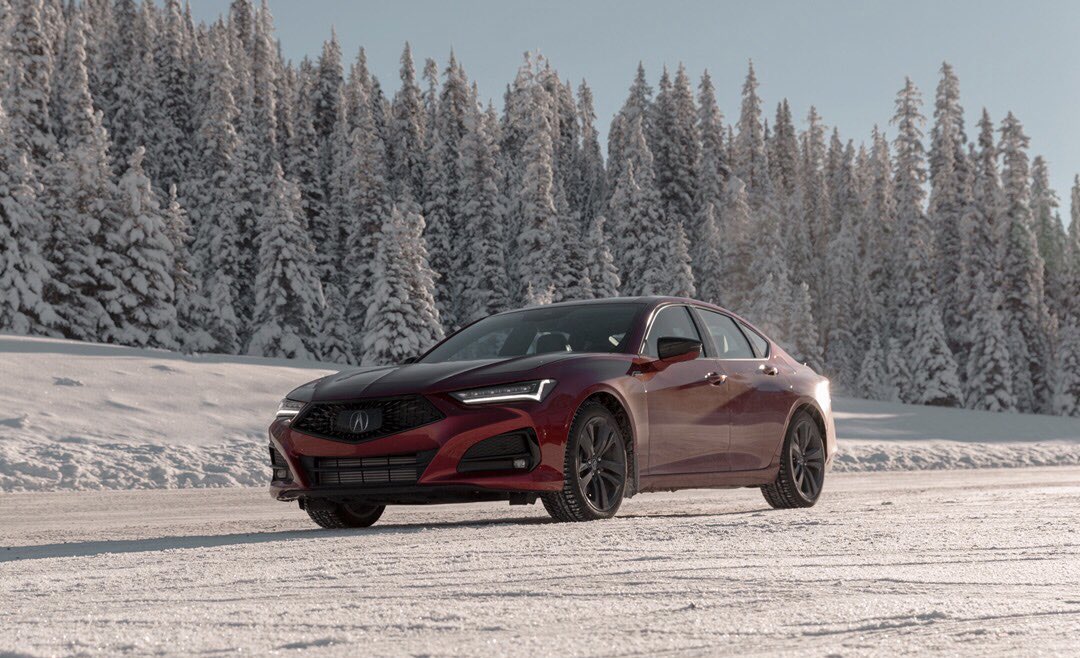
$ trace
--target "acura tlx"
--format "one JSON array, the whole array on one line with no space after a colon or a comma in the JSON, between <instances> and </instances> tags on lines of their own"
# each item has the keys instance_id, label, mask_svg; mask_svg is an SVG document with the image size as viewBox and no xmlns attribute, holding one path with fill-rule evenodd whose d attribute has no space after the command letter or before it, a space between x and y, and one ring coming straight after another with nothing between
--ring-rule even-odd
<instances>
[{"instance_id":1,"label":"acura tlx","mask_svg":"<svg viewBox=\"0 0 1080 658\"><path fill-rule=\"evenodd\" d=\"M366 527L378 520L387 505L504 500L513 505L540 502L558 521L585 521L614 517L623 499L642 492L696 488L758 487L772 508L812 507L819 498L837 445L827 380L802 364L743 319L717 306L689 299L644 297L553 304L496 314L467 325L426 352L400 365L351 369L306 384L287 394L270 428L271 495L279 501L297 501L317 525L329 528Z\"/></svg>"}]
</instances>

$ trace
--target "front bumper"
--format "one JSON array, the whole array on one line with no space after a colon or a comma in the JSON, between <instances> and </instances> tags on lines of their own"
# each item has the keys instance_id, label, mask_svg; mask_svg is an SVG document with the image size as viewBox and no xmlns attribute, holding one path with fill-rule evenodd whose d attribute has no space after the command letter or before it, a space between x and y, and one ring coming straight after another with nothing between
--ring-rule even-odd
<instances>
[{"instance_id":1,"label":"front bumper","mask_svg":"<svg viewBox=\"0 0 1080 658\"><path fill-rule=\"evenodd\" d=\"M312 436L293 429L288 419L277 419L269 428L270 445L288 469L289 479L284 481L276 477L270 485L270 495L279 501L348 500L379 504L406 504L516 499L519 495L557 491L562 487L565 444L572 415L570 400L554 391L544 402L518 402L499 405L465 406L446 396L425 396L445 416L441 420L385 437L354 443ZM509 468L482 470L469 467L474 453L466 454L470 448L487 439L522 431L535 435L535 451L524 468L505 463ZM369 465L387 457L398 458L409 465L414 457L417 470L415 482L345 483L345 478L324 478L318 471L325 464Z\"/></svg>"}]
</instances>

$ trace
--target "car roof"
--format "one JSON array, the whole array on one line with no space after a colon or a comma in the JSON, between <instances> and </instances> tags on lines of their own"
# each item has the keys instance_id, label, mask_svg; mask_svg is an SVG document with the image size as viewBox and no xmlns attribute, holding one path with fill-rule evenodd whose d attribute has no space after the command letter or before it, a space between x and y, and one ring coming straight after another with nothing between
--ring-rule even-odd
<instances>
[{"instance_id":1,"label":"car roof","mask_svg":"<svg viewBox=\"0 0 1080 658\"><path fill-rule=\"evenodd\" d=\"M558 307L580 305L600 305L624 303L634 303L655 306L666 303L681 303L698 305L727 311L721 307L707 302L689 298L669 296L634 296L630 297L617 297L567 301L543 305L535 305L503 312L510 313L517 311L547 307Z\"/></svg>"}]
</instances>

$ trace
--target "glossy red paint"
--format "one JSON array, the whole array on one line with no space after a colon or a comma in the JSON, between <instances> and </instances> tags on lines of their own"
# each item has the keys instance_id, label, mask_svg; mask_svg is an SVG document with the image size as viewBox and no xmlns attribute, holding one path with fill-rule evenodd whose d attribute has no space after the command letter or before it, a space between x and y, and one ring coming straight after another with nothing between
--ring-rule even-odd
<instances>
[{"instance_id":1,"label":"glossy red paint","mask_svg":"<svg viewBox=\"0 0 1080 658\"><path fill-rule=\"evenodd\" d=\"M346 401L418 394L426 398L445 416L441 420L382 438L352 443L317 437L293 429L289 420L276 420L269 429L271 445L284 457L291 472L291 482L274 482L269 491L278 500L322 498L379 502L435 502L500 498L557 491L562 487L565 446L575 412L587 399L598 396L624 417L631 463L629 492L706 487L728 487L763 484L775 480L786 426L798 409L811 409L824 433L828 464L837 450L826 381L768 340L768 356L750 359L723 359L697 315L700 310L720 311L749 326L748 322L718 307L684 298L638 298L582 302L592 304L633 302L640 305L625 353L554 353L493 362L422 363L345 372L300 387L288 397L306 402ZM372 457L429 452L434 454L416 483L403 491L355 487L315 487L300 460L306 457ZM478 442L513 430L533 430L539 443L540 461L528 471L462 473L457 470L465 451ZM659 310L674 305L690 308L703 342L701 353L663 362L641 353L653 318ZM549 378L558 382L543 402L523 401L468 406L449 395L461 389Z\"/></svg>"}]
</instances>

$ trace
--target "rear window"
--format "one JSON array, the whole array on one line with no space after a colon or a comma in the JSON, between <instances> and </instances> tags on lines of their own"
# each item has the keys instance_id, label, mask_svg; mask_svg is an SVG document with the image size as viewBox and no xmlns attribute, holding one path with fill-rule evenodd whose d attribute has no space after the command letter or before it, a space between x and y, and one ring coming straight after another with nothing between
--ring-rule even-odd
<instances>
[{"instance_id":1,"label":"rear window","mask_svg":"<svg viewBox=\"0 0 1080 658\"><path fill-rule=\"evenodd\" d=\"M755 331L740 321L739 326L750 342L753 348L755 353L758 358L766 358L769 354L769 345L767 340Z\"/></svg>"}]
</instances>

